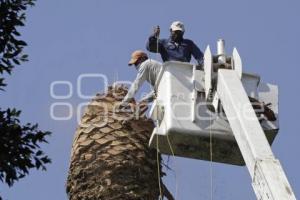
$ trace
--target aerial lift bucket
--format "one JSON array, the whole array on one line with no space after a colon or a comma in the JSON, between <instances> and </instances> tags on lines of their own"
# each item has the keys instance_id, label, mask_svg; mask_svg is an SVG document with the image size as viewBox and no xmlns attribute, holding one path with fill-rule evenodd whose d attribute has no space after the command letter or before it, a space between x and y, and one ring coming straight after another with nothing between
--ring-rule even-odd
<instances>
[{"instance_id":1,"label":"aerial lift bucket","mask_svg":"<svg viewBox=\"0 0 300 200\"><path fill-rule=\"evenodd\" d=\"M209 46L205 51L204 62L204 73L195 66L186 63L174 62L165 63L156 85L157 98L153 105L150 113L152 118L156 121L156 127L153 132L150 141L150 146L157 148L161 153L231 164L236 165L246 165L252 180L252 185L258 200L295 200L296 198L279 161L274 155L270 147L278 131L278 90L276 85L260 83L259 76L252 74L242 73L242 65L241 58L235 48L231 57L227 57L225 53L224 40L218 40L218 55L212 56ZM261 102L270 103L275 116L271 117L266 114L262 115L262 110L256 110L257 106L250 102ZM259 108L264 109L265 105Z\"/></svg>"},{"instance_id":2,"label":"aerial lift bucket","mask_svg":"<svg viewBox=\"0 0 300 200\"><path fill-rule=\"evenodd\" d=\"M225 67L231 65L240 77L244 88L248 96L256 99L260 102L271 103L271 107L276 117L276 121L270 121L262 116L260 122L266 136L271 145L278 131L278 89L276 85L260 82L260 78L257 74L242 73L242 65L241 60L236 49L234 49L232 56L227 58L219 53L215 56L212 55L208 46L205 52L204 62L205 72L194 65L187 63L173 61L164 63L163 67L155 86L157 97L152 106L150 112L150 117L156 121L156 127L153 131L149 144L152 148L158 148L161 153L170 155L173 153L177 156L205 160L210 160L210 141L212 142L213 156L213 161L235 165L245 165L243 157L237 144L228 121L217 96L213 96L210 102L206 101L208 100L214 83L211 69L212 70L220 65L219 61L223 59Z\"/></svg>"}]
</instances>

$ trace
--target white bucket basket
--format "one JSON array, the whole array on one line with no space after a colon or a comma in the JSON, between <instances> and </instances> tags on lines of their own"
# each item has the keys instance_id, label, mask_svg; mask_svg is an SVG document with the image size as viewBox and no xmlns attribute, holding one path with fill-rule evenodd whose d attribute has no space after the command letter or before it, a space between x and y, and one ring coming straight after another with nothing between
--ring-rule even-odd
<instances>
[{"instance_id":1,"label":"white bucket basket","mask_svg":"<svg viewBox=\"0 0 300 200\"><path fill-rule=\"evenodd\" d=\"M151 118L157 122L149 143L150 146L154 148L158 147L159 151L162 153L171 155L173 150L175 155L185 157L206 160L210 160L210 135L212 136L213 154L213 161L237 165L245 165L244 161L225 115L221 108L215 112L210 111L207 106L205 91L204 71L198 70L192 64L172 61L164 63L163 68L157 81L155 88L157 93L157 97L152 106L150 113ZM246 92L250 96L267 103L272 103L272 109L277 117L277 121L262 120L261 124L270 144L272 143L278 131L278 93L277 86L269 84L260 83L259 76L251 74L243 73L241 79ZM170 142L171 148L168 142L168 137Z\"/></svg>"}]
</instances>

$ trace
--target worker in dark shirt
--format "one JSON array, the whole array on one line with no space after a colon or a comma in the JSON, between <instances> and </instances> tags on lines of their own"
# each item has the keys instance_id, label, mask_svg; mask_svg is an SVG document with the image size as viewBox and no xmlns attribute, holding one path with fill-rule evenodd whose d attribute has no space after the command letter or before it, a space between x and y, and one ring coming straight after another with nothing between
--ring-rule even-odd
<instances>
[{"instance_id":1,"label":"worker in dark shirt","mask_svg":"<svg viewBox=\"0 0 300 200\"><path fill-rule=\"evenodd\" d=\"M195 58L200 66L203 66L203 54L193 41L188 39L184 39L183 36L185 31L183 22L176 21L171 24L170 29L170 34L171 32L170 38L166 39L159 39L160 29L158 25L155 29L154 27L154 32L149 38L146 47L149 52L160 53L163 61L173 61L190 62L192 56Z\"/></svg>"}]
</instances>

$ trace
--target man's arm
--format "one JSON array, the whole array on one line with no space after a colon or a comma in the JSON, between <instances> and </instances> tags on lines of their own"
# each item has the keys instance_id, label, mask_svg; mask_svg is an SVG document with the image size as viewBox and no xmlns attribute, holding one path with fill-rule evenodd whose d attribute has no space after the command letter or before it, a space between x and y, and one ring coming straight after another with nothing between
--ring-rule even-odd
<instances>
[{"instance_id":1,"label":"man's arm","mask_svg":"<svg viewBox=\"0 0 300 200\"><path fill-rule=\"evenodd\" d=\"M157 38L153 35L151 35L148 39L146 46L147 50L154 53L159 53L160 51L161 46L161 42L160 39Z\"/></svg>"},{"instance_id":2,"label":"man's arm","mask_svg":"<svg viewBox=\"0 0 300 200\"><path fill-rule=\"evenodd\" d=\"M146 79L146 68L145 66L141 66L135 79L123 100L121 104L124 105L125 105L131 101L134 97L137 92L143 83Z\"/></svg>"},{"instance_id":3,"label":"man's arm","mask_svg":"<svg viewBox=\"0 0 300 200\"><path fill-rule=\"evenodd\" d=\"M192 54L193 56L197 61L199 65L203 65L203 54L202 52L193 41L192 43Z\"/></svg>"},{"instance_id":4,"label":"man's arm","mask_svg":"<svg viewBox=\"0 0 300 200\"><path fill-rule=\"evenodd\" d=\"M161 45L161 41L159 40L160 28L158 25L156 28L155 26L153 33L148 39L146 46L147 50L151 52L156 53L160 52Z\"/></svg>"}]
</instances>

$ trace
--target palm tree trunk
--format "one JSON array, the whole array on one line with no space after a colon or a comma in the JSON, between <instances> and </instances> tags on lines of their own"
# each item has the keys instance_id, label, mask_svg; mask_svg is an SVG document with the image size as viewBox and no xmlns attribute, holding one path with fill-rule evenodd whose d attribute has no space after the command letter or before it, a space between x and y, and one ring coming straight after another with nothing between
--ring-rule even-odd
<instances>
[{"instance_id":1,"label":"palm tree trunk","mask_svg":"<svg viewBox=\"0 0 300 200\"><path fill-rule=\"evenodd\" d=\"M115 88L109 87L105 97L98 94L87 107L75 134L71 155L71 160L67 182L67 192L70 200L154 200L158 199L160 195L159 182L164 173L158 173L158 165L160 172L162 167L160 163L161 157L157 155L156 150L148 149L148 142L154 125L152 121L141 115L137 108L132 112L115 112L116 105L125 95L128 90L121 85ZM169 193L162 183L162 193ZM156 164L159 160L159 165ZM169 194L169 199L172 199Z\"/></svg>"}]
</instances>

